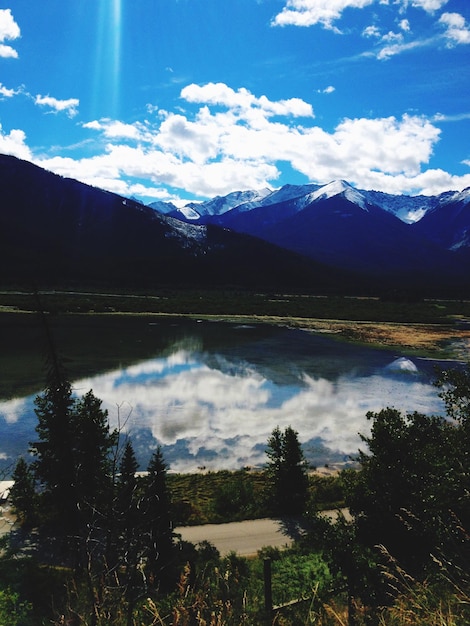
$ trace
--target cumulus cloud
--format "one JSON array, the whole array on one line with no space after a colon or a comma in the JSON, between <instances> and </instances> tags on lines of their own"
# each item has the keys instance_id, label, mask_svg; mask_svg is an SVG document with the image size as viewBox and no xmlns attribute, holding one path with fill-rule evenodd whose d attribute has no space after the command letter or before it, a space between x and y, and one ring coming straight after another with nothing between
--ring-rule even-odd
<instances>
[{"instance_id":1,"label":"cumulus cloud","mask_svg":"<svg viewBox=\"0 0 470 626\"><path fill-rule=\"evenodd\" d=\"M7 40L15 40L20 37L21 33L18 25L14 19L10 9L0 9L0 57L9 58L17 58L18 54L16 50L10 46L3 43Z\"/></svg>"},{"instance_id":2,"label":"cumulus cloud","mask_svg":"<svg viewBox=\"0 0 470 626\"><path fill-rule=\"evenodd\" d=\"M380 32L373 27L368 27L362 34L366 36L375 36L379 38L381 43L387 44L373 55L380 60L386 60L398 54L419 48L437 45L444 37L448 47L453 47L457 45L470 44L470 28L463 16L457 13L443 13L438 20L438 24L444 28L443 36L433 36L428 38L405 41L404 34L410 32L409 25L405 28L401 25L403 33L396 33L390 32L385 35L381 35Z\"/></svg>"},{"instance_id":3,"label":"cumulus cloud","mask_svg":"<svg viewBox=\"0 0 470 626\"><path fill-rule=\"evenodd\" d=\"M345 10L350 8L363 9L379 1L377 0L287 0L281 12L272 19L272 26L300 26L307 27L319 24L328 29L341 32L334 24L342 15ZM394 4L398 5L399 11L405 11L409 5L422 9L426 12L432 14L444 6L448 0L395 0ZM408 31L409 25L407 20L402 20L401 28ZM389 5L388 0L381 0L379 4Z\"/></svg>"},{"instance_id":4,"label":"cumulus cloud","mask_svg":"<svg viewBox=\"0 0 470 626\"><path fill-rule=\"evenodd\" d=\"M376 0L287 0L286 4L280 13L275 16L272 22L273 26L285 26L289 25L298 26L312 26L316 24L321 24L328 29L337 30L333 23L340 18L344 10L348 8L357 8L361 9L374 3Z\"/></svg>"},{"instance_id":5,"label":"cumulus cloud","mask_svg":"<svg viewBox=\"0 0 470 626\"><path fill-rule=\"evenodd\" d=\"M22 159L31 160L32 156L30 149L26 144L26 135L22 129L13 129L7 134L4 132L0 123L0 153L15 156Z\"/></svg>"},{"instance_id":6,"label":"cumulus cloud","mask_svg":"<svg viewBox=\"0 0 470 626\"><path fill-rule=\"evenodd\" d=\"M6 98L10 98L18 94L18 91L13 89L6 88L1 82L0 85L0 97Z\"/></svg>"},{"instance_id":7,"label":"cumulus cloud","mask_svg":"<svg viewBox=\"0 0 470 626\"><path fill-rule=\"evenodd\" d=\"M274 116L282 116L291 115L295 117L314 117L312 106L299 98L293 98L286 100L282 100L275 102L271 101L264 95L258 98L252 94L245 88L241 88L236 91L229 87L223 83L208 83L202 86L192 84L184 88L181 93L181 97L188 102L220 105L243 112L244 111L251 112L258 109L267 117Z\"/></svg>"},{"instance_id":8,"label":"cumulus cloud","mask_svg":"<svg viewBox=\"0 0 470 626\"><path fill-rule=\"evenodd\" d=\"M345 454L354 453L360 444L359 432L367 433L368 425L365 416L368 410L376 411L386 405L399 407L403 411L419 410L425 413L438 412L442 405L434 388L417 377L402 378L391 375L386 368L368 376L340 375L334 381L299 373L296 383L284 390L270 378L268 370L258 371L249 364L220 357L216 359L198 351L181 348L166 359L159 358L77 383L78 388L92 388L109 410L111 418L116 415L115 405L122 407L121 416L127 418L125 428L132 436L144 431L152 434L151 445L157 441L173 456L172 469L176 471L193 470L202 462L209 467L213 458L216 467L236 468L245 465L257 465L265 462L264 447L274 427L278 425L283 428L294 423L301 442L319 441L328 449ZM184 457L176 452L184 447Z\"/></svg>"},{"instance_id":9,"label":"cumulus cloud","mask_svg":"<svg viewBox=\"0 0 470 626\"><path fill-rule=\"evenodd\" d=\"M411 30L409 21L407 20L409 19L402 19L399 24L399 26L404 32L408 32Z\"/></svg>"},{"instance_id":10,"label":"cumulus cloud","mask_svg":"<svg viewBox=\"0 0 470 626\"><path fill-rule=\"evenodd\" d=\"M79 100L75 98L60 100L54 97L48 96L37 95L34 100L36 105L40 106L47 107L54 112L64 112L70 117L76 116L78 112Z\"/></svg>"},{"instance_id":11,"label":"cumulus cloud","mask_svg":"<svg viewBox=\"0 0 470 626\"><path fill-rule=\"evenodd\" d=\"M414 7L421 8L429 13L433 13L437 11L447 4L448 0L411 0L411 5ZM409 4L409 0L402 0L402 2L405 6L405 7Z\"/></svg>"},{"instance_id":12,"label":"cumulus cloud","mask_svg":"<svg viewBox=\"0 0 470 626\"><path fill-rule=\"evenodd\" d=\"M424 171L442 131L427 117L406 114L402 117L344 119L330 132L314 124L310 114L301 125L296 114L300 111L311 112L310 104L288 100L273 102L241 89L236 91L223 84L205 86L190 85L181 92L182 101L195 106L192 112L174 113L160 110L154 120L130 124L108 119L91 121L83 125L89 130L100 134L104 142L102 154L78 160L60 157L43 160L38 163L51 170L124 195L138 194L160 199L173 199L163 188L183 189L195 197L211 197L238 189L272 187L280 174L280 163L285 162L313 182L324 183L336 178L344 178L363 189L377 188L393 193L436 193L452 188L460 189L469 184L467 176L454 177L439 170Z\"/></svg>"},{"instance_id":13,"label":"cumulus cloud","mask_svg":"<svg viewBox=\"0 0 470 626\"><path fill-rule=\"evenodd\" d=\"M342 17L344 11L349 8L364 9L375 3L396 7L397 15L397 23L401 32L388 31L384 33L378 24L372 24L363 29L362 36L370 38L375 38L385 45L377 52L366 52L363 56L374 56L380 60L385 60L403 52L438 43L441 37L431 36L423 39L411 41L405 41L404 35L409 36L412 32L410 21L406 18L399 19L400 14L405 13L410 6L421 9L431 16L441 9L447 4L448 0L396 0L392 3L386 0L343 0L286 0L285 6L272 20L273 26L313 26L318 24L337 33L342 33L334 24ZM466 23L464 17L458 13L443 13L437 23L445 27L444 36L449 47L459 44L470 44L470 29ZM377 11L375 17L376 21L380 19L381 14Z\"/></svg>"},{"instance_id":14,"label":"cumulus cloud","mask_svg":"<svg viewBox=\"0 0 470 626\"><path fill-rule=\"evenodd\" d=\"M123 139L140 140L143 126L139 124L127 124L120 121L105 119L97 120L82 124L83 128L101 131L106 138L113 139Z\"/></svg>"},{"instance_id":15,"label":"cumulus cloud","mask_svg":"<svg viewBox=\"0 0 470 626\"><path fill-rule=\"evenodd\" d=\"M379 28L375 25L370 25L364 29L362 33L363 36L368 37L373 37L380 38L381 36L381 32Z\"/></svg>"},{"instance_id":16,"label":"cumulus cloud","mask_svg":"<svg viewBox=\"0 0 470 626\"><path fill-rule=\"evenodd\" d=\"M464 17L457 13L443 13L438 21L446 28L445 33L445 37L447 38L449 46L460 44L470 44L470 28L467 24Z\"/></svg>"}]
</instances>

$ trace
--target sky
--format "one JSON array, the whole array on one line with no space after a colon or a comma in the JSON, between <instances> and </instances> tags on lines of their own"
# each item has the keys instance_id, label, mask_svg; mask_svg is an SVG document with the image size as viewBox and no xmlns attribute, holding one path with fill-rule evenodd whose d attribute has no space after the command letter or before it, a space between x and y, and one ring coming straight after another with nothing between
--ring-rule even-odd
<instances>
[{"instance_id":1,"label":"sky","mask_svg":"<svg viewBox=\"0 0 470 626\"><path fill-rule=\"evenodd\" d=\"M361 189L373 189L395 194L428 195L470 187L470 0L73 0L61 1L0 0L0 153L15 155L59 174L148 203L160 200L183 204L246 189L275 189L285 184L326 183L341 178Z\"/></svg>"}]
</instances>

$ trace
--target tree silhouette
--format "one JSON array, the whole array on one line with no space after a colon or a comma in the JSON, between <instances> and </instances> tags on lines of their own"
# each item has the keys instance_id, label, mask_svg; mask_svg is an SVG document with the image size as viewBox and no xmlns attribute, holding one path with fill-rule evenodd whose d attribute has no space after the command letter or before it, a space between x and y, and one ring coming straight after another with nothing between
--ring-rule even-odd
<instances>
[{"instance_id":1,"label":"tree silhouette","mask_svg":"<svg viewBox=\"0 0 470 626\"><path fill-rule=\"evenodd\" d=\"M16 465L12 476L13 484L9 492L9 499L14 513L23 528L29 528L33 526L37 520L37 498L35 488L35 481L34 474L30 466L26 462L21 456Z\"/></svg>"},{"instance_id":2,"label":"tree silhouette","mask_svg":"<svg viewBox=\"0 0 470 626\"><path fill-rule=\"evenodd\" d=\"M143 497L143 529L147 539L147 551L146 570L149 577L154 583L167 588L173 583L173 575L171 571L171 565L174 554L174 539L170 515L170 498L167 485L167 466L159 446L151 457L148 467L148 473L144 480Z\"/></svg>"},{"instance_id":3,"label":"tree silhouette","mask_svg":"<svg viewBox=\"0 0 470 626\"><path fill-rule=\"evenodd\" d=\"M357 522L359 539L367 546L382 544L412 575L421 576L432 563L431 555L452 541L453 518L457 507L465 500L468 517L468 499L465 495L464 485L459 478L460 453L463 443L461 427L441 417L424 415L416 412L405 416L391 407L376 413L368 413L367 417L373 422L370 437L362 437L368 448L368 452L360 452L359 460L362 471L346 474L346 496L347 503Z\"/></svg>"},{"instance_id":4,"label":"tree silhouette","mask_svg":"<svg viewBox=\"0 0 470 626\"><path fill-rule=\"evenodd\" d=\"M303 512L306 504L308 492L308 483L307 466L298 438L298 433L289 426L283 434L278 426L274 429L268 443L266 452L268 457L267 473L269 481L269 498L272 511L278 514L288 514L297 515Z\"/></svg>"}]
</instances>

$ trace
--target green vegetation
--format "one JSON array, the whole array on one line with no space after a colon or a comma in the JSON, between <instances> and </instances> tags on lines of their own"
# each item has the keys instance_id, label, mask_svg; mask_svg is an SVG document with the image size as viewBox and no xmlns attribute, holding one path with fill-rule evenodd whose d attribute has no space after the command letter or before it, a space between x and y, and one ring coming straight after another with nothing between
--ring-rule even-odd
<instances>
[{"instance_id":1,"label":"green vegetation","mask_svg":"<svg viewBox=\"0 0 470 626\"><path fill-rule=\"evenodd\" d=\"M219 523L269 517L273 512L270 500L270 475L265 471L247 469L232 471L212 471L193 474L168 474L167 481L172 503L172 518L176 526L210 523ZM339 475L323 476L313 473L308 476L308 490L305 497L309 507L319 511L344 507L344 494L343 483Z\"/></svg>"},{"instance_id":2,"label":"green vegetation","mask_svg":"<svg viewBox=\"0 0 470 626\"><path fill-rule=\"evenodd\" d=\"M300 515L304 510L307 502L308 488L307 464L303 455L296 431L288 426L283 433L278 426L273 431L268 441L267 450L268 460L266 474L268 478L269 489L268 494L270 508L273 513L279 515Z\"/></svg>"},{"instance_id":3,"label":"green vegetation","mask_svg":"<svg viewBox=\"0 0 470 626\"><path fill-rule=\"evenodd\" d=\"M307 474L294 429L275 429L266 445L271 464L265 473L245 470L168 477L161 453L156 450L144 479L136 476L136 460L129 440L122 448L116 475L106 461L115 444L115 434L103 429L105 415L91 391L81 400L71 400L67 384L49 386L37 402L39 439L32 468L19 461L16 474L29 494L32 480L41 477L43 487L33 517L19 486L12 499L21 524L21 532L12 534L0 560L0 612L5 624L35 626L64 623L103 626L198 625L290 625L305 624L367 626L424 625L464 626L470 620L470 540L467 530L470 525L469 476L470 370L445 371L438 381L449 419L424 416L416 412L405 416L390 408L367 415L372 423L371 435L363 438L368 450L358 454L359 470L346 470L336 477L311 476L299 507L299 497L283 501L286 526L294 522L304 529L289 550L265 548L252 560L232 553L222 557L211 544L174 543L168 524L175 511L184 511L193 522L221 519L224 506L233 502L225 517L243 517L255 513L248 505L255 500L268 507L278 489L296 488L284 478L295 470ZM78 432L90 432L86 426L101 430L102 449L91 447L87 437L76 436L68 454L74 462L59 478L50 466L68 467L71 460L57 455L52 435L58 410L65 410L65 421ZM318 514L316 503L327 496L334 499L343 496L353 516L349 521L340 516L336 522ZM111 481L97 481L86 494L79 489L85 474L99 467ZM266 610L264 579L267 561L272 575L270 611ZM75 480L66 493L61 486L71 470ZM47 456L40 458L41 443L49 445Z\"/></svg>"},{"instance_id":4,"label":"green vegetation","mask_svg":"<svg viewBox=\"0 0 470 626\"><path fill-rule=\"evenodd\" d=\"M144 476L137 475L137 463L131 442L109 428L106 413L92 391L76 400L56 354L48 326L45 322L49 366L44 392L36 399L37 441L31 443L32 464L20 458L15 469L11 501L19 527L3 540L0 562L0 623L9 626L155 626L255 626L308 624L362 626L463 626L470 623L470 368L444 372L437 382L446 407L447 419L413 412L405 416L391 407L368 415L372 427L357 458L358 469L345 470L338 476L326 478L308 474L295 430L276 428L266 444L269 462L265 471L211 472L188 476L169 476L160 449L155 450ZM282 513L286 527L302 528L292 548L281 551L266 547L253 559L221 554L206 541L196 546L177 540L171 524L217 522ZM318 514L321 507L347 505L353 517L333 520ZM272 604L267 611L263 579L269 562L272 574ZM445 303L424 303L437 311L434 321L446 319L453 307ZM454 310L466 311L466 302Z\"/></svg>"},{"instance_id":5,"label":"green vegetation","mask_svg":"<svg viewBox=\"0 0 470 626\"><path fill-rule=\"evenodd\" d=\"M410 323L448 323L453 316L470 317L470 301L460 300L434 300L367 297L333 296L322 296L302 293L261 293L228 289L198 290L176 290L162 289L154 293L138 294L122 293L118 294L59 292L41 292L41 301L44 309L53 313L148 313L192 315L249 315L352 320L384 321ZM0 292L0 306L6 311L37 311L37 302L33 294L14 292Z\"/></svg>"}]
</instances>

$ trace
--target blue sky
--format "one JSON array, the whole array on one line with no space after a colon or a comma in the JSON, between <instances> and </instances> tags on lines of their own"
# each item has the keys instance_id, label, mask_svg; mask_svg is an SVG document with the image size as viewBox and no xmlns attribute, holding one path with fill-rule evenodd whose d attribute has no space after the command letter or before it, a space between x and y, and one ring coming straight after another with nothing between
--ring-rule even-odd
<instances>
[{"instance_id":1,"label":"blue sky","mask_svg":"<svg viewBox=\"0 0 470 626\"><path fill-rule=\"evenodd\" d=\"M376 189L390 193L431 194L470 186L470 0L75 0L59 1L0 0L0 152L22 157L54 172L148 202L162 200L180 203L245 189L276 188L286 183L328 182L340 177L363 189Z\"/></svg>"}]
</instances>

